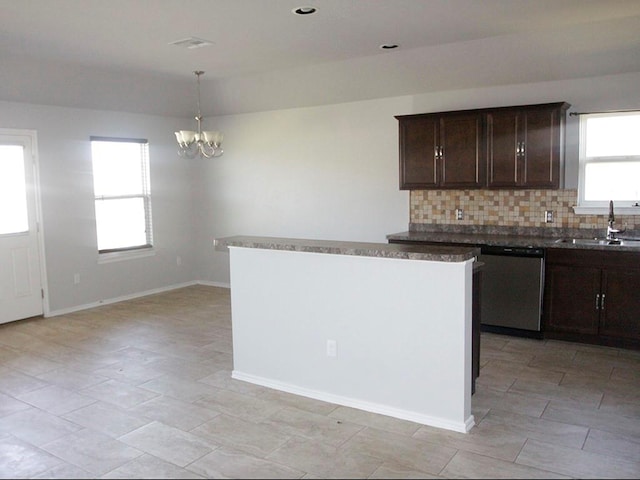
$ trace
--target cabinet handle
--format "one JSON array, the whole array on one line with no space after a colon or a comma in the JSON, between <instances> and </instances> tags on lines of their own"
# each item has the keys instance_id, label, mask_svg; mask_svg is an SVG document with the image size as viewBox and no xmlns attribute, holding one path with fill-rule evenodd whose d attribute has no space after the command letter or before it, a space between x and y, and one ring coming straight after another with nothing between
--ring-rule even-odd
<instances>
[{"instance_id":1,"label":"cabinet handle","mask_svg":"<svg viewBox=\"0 0 640 480\"><path fill-rule=\"evenodd\" d=\"M434 150L435 159L439 159L440 158L439 153L439 146L435 146L435 152Z\"/></svg>"},{"instance_id":2,"label":"cabinet handle","mask_svg":"<svg viewBox=\"0 0 640 480\"><path fill-rule=\"evenodd\" d=\"M525 154L525 142L523 142L525 141L521 142L521 155L524 156Z\"/></svg>"},{"instance_id":3,"label":"cabinet handle","mask_svg":"<svg viewBox=\"0 0 640 480\"><path fill-rule=\"evenodd\" d=\"M439 147L439 151L440 159L444 158L443 157L443 147L441 146Z\"/></svg>"},{"instance_id":4,"label":"cabinet handle","mask_svg":"<svg viewBox=\"0 0 640 480\"><path fill-rule=\"evenodd\" d=\"M600 309L603 310L605 309L605 294L602 294L601 296Z\"/></svg>"},{"instance_id":5,"label":"cabinet handle","mask_svg":"<svg viewBox=\"0 0 640 480\"><path fill-rule=\"evenodd\" d=\"M596 294L595 309L598 310L600 309L600 294Z\"/></svg>"}]
</instances>

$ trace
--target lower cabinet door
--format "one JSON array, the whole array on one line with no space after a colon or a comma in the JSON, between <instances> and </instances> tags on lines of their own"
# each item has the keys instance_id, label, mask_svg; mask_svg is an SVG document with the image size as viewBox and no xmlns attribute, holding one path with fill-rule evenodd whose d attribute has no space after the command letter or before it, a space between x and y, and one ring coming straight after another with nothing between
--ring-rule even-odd
<instances>
[{"instance_id":1,"label":"lower cabinet door","mask_svg":"<svg viewBox=\"0 0 640 480\"><path fill-rule=\"evenodd\" d=\"M599 326L601 269L595 268L558 265L547 265L545 273L546 277L544 301L545 331L564 333L572 333L597 335Z\"/></svg>"},{"instance_id":2,"label":"lower cabinet door","mask_svg":"<svg viewBox=\"0 0 640 480\"><path fill-rule=\"evenodd\" d=\"M640 340L640 270L634 270L611 268L603 269L600 327L599 334L608 336L621 337Z\"/></svg>"}]
</instances>

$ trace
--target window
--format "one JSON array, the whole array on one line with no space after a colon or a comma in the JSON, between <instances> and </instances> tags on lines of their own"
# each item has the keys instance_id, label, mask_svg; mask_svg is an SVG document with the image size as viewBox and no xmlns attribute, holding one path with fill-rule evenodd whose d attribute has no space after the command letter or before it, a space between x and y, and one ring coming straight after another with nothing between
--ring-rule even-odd
<instances>
[{"instance_id":1,"label":"window","mask_svg":"<svg viewBox=\"0 0 640 480\"><path fill-rule=\"evenodd\" d=\"M0 144L0 205L2 206L0 218L0 235L5 234L23 233L29 231L26 187L25 178L25 158L24 145Z\"/></svg>"},{"instance_id":2,"label":"window","mask_svg":"<svg viewBox=\"0 0 640 480\"><path fill-rule=\"evenodd\" d=\"M611 199L616 203L616 207L630 207L640 201L640 111L636 112L597 114L583 114L580 119L580 205L586 207L606 207Z\"/></svg>"},{"instance_id":3,"label":"window","mask_svg":"<svg viewBox=\"0 0 640 480\"><path fill-rule=\"evenodd\" d=\"M141 139L127 139L91 137L98 248L100 254L147 248L152 248L151 205L149 170L148 141Z\"/></svg>"}]
</instances>

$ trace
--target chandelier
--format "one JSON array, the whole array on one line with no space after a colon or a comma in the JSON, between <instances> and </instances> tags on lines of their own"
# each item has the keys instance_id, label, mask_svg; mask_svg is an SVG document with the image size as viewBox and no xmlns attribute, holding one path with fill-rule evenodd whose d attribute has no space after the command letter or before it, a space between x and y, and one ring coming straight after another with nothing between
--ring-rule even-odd
<instances>
[{"instance_id":1,"label":"chandelier","mask_svg":"<svg viewBox=\"0 0 640 480\"><path fill-rule=\"evenodd\" d=\"M223 138L222 132L216 131L202 131L201 127L202 117L200 109L200 76L206 72L200 71L193 71L197 78L197 115L194 117L197 123L197 131L183 130L175 132L176 138L179 146L178 155L181 157L194 158L198 155L209 158L222 156L223 152L221 145Z\"/></svg>"}]
</instances>

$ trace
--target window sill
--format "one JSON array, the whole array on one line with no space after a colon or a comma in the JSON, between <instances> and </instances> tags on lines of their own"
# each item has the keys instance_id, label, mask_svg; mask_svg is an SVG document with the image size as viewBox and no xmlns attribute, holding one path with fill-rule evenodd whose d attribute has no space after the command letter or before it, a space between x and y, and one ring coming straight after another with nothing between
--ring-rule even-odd
<instances>
[{"instance_id":1,"label":"window sill","mask_svg":"<svg viewBox=\"0 0 640 480\"><path fill-rule=\"evenodd\" d=\"M123 261L147 257L155 256L156 254L155 250L152 247L147 249L139 249L127 251L105 253L99 254L98 259L98 264L110 263Z\"/></svg>"},{"instance_id":2,"label":"window sill","mask_svg":"<svg viewBox=\"0 0 640 480\"><path fill-rule=\"evenodd\" d=\"M604 206L603 207L589 206L572 206L573 210L575 214L580 215L602 215L607 216L609 213L609 208ZM621 207L615 206L614 211L616 215L640 215L640 207Z\"/></svg>"}]
</instances>

